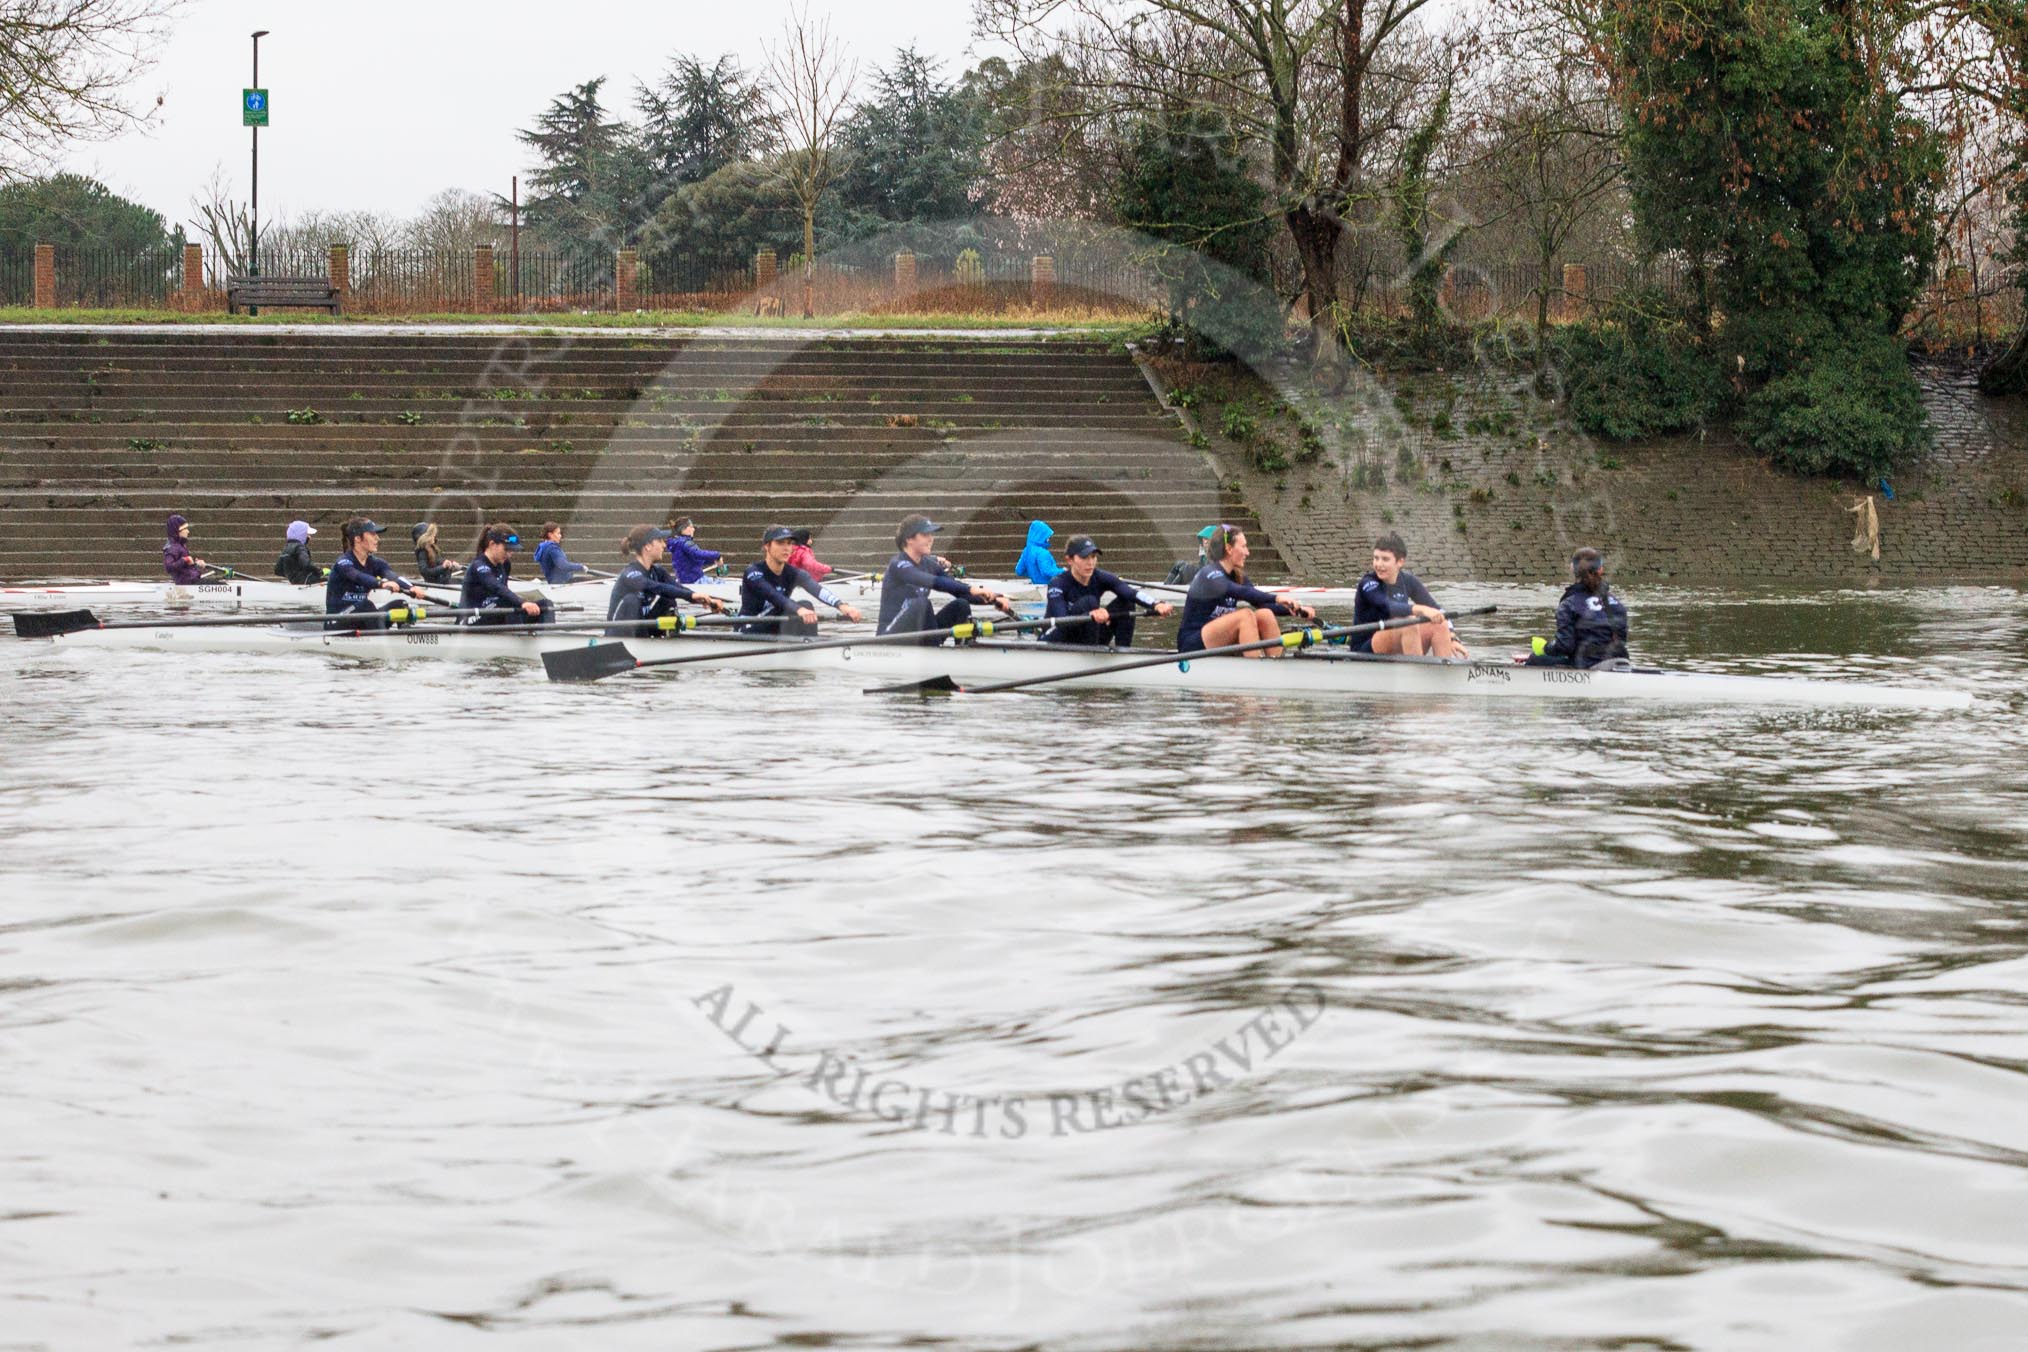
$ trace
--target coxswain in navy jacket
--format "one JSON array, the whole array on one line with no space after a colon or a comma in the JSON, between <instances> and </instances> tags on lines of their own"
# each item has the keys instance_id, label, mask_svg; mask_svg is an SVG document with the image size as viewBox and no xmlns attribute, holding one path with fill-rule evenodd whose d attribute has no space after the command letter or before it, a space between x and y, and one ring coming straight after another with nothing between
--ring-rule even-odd
<instances>
[{"instance_id":1,"label":"coxswain in navy jacket","mask_svg":"<svg viewBox=\"0 0 2028 1352\"><path fill-rule=\"evenodd\" d=\"M1045 617L1060 619L1086 615L1103 607L1110 618L1103 624L1086 623L1042 631L1044 641L1086 646L1131 647L1135 628L1135 607L1145 602L1130 584L1102 569L1094 569L1090 581L1080 584L1068 567L1050 580L1046 592ZM1109 594L1115 599L1109 604L1105 599Z\"/></svg>"},{"instance_id":2,"label":"coxswain in navy jacket","mask_svg":"<svg viewBox=\"0 0 2028 1352\"><path fill-rule=\"evenodd\" d=\"M483 614L467 617L467 624L494 625L524 623L552 624L554 617L553 604L546 598L526 598L515 593L511 587L511 558L495 565L482 553L467 564L461 589L459 605L461 609L483 611ZM521 608L531 600L538 606L538 613L532 617Z\"/></svg>"},{"instance_id":3,"label":"coxswain in navy jacket","mask_svg":"<svg viewBox=\"0 0 2028 1352\"><path fill-rule=\"evenodd\" d=\"M609 595L608 620L616 623L606 631L609 636L622 637L641 633L640 628L628 621L652 621L673 613L677 602L697 599L691 589L677 582L667 570L659 566L647 567L634 560L628 560L615 578Z\"/></svg>"},{"instance_id":4,"label":"coxswain in navy jacket","mask_svg":"<svg viewBox=\"0 0 2028 1352\"><path fill-rule=\"evenodd\" d=\"M721 562L722 556L719 552L703 549L688 536L677 534L668 539L670 564L677 582L687 585L701 581L707 570Z\"/></svg>"},{"instance_id":5,"label":"coxswain in navy jacket","mask_svg":"<svg viewBox=\"0 0 2028 1352\"><path fill-rule=\"evenodd\" d=\"M1529 658L1528 665L1591 667L1628 656L1629 614L1624 604L1600 578L1597 593L1576 581L1567 587L1560 600L1556 617L1556 638L1539 653Z\"/></svg>"},{"instance_id":6,"label":"coxswain in navy jacket","mask_svg":"<svg viewBox=\"0 0 2028 1352\"><path fill-rule=\"evenodd\" d=\"M570 560L559 541L544 539L537 545L534 557L544 581L549 584L558 585L570 583L589 570L587 566Z\"/></svg>"},{"instance_id":7,"label":"coxswain in navy jacket","mask_svg":"<svg viewBox=\"0 0 2028 1352\"><path fill-rule=\"evenodd\" d=\"M1413 614L1414 607L1418 605L1441 609L1425 585L1413 574L1404 569L1400 571L1392 585L1385 583L1372 570L1363 576L1357 586L1351 624L1356 625L1376 623L1383 620L1405 618ZM1352 651L1372 652L1372 633L1351 640Z\"/></svg>"},{"instance_id":8,"label":"coxswain in navy jacket","mask_svg":"<svg viewBox=\"0 0 2028 1352\"><path fill-rule=\"evenodd\" d=\"M1208 562L1191 582L1183 607L1177 643L1178 650L1186 652L1200 650L1204 647L1201 631L1212 619L1244 602L1281 616L1295 615L1295 610L1266 592L1230 578L1222 565Z\"/></svg>"},{"instance_id":9,"label":"coxswain in navy jacket","mask_svg":"<svg viewBox=\"0 0 2028 1352\"><path fill-rule=\"evenodd\" d=\"M902 551L893 556L883 574L877 631L882 634L950 628L970 621L972 587L952 577L933 557L917 563ZM932 613L931 592L942 592L958 598Z\"/></svg>"},{"instance_id":10,"label":"coxswain in navy jacket","mask_svg":"<svg viewBox=\"0 0 2028 1352\"><path fill-rule=\"evenodd\" d=\"M771 571L764 560L757 560L747 567L741 581L739 612L742 616L765 617L789 616L789 623L741 626L745 630L789 636L815 631L815 626L797 619L797 612L806 608L795 600L794 593L800 589L836 610L844 604L841 599L800 568L786 564L780 572Z\"/></svg>"}]
</instances>

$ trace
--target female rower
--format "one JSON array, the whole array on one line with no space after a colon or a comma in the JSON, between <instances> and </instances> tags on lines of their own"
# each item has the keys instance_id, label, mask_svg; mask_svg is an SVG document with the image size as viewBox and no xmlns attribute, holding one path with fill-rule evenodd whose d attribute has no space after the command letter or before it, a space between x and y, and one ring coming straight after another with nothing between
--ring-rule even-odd
<instances>
[{"instance_id":1,"label":"female rower","mask_svg":"<svg viewBox=\"0 0 2028 1352\"><path fill-rule=\"evenodd\" d=\"M1415 616L1431 623L1379 631L1352 641L1352 650L1387 655L1431 655L1441 658L1469 659L1469 651L1453 634L1443 612L1422 582L1404 569L1408 548L1399 533L1388 532L1376 540L1372 553L1372 570L1362 578L1356 590L1352 623L1356 625Z\"/></svg>"},{"instance_id":2,"label":"female rower","mask_svg":"<svg viewBox=\"0 0 2028 1352\"><path fill-rule=\"evenodd\" d=\"M970 621L972 601L994 606L1013 615L1011 601L998 593L957 580L949 571L947 561L932 553L935 535L944 528L927 517L916 513L904 519L896 533L897 552L886 566L881 585L878 633L883 635L948 629ZM935 610L931 593L942 592L958 598ZM925 647L942 643L942 636L923 639Z\"/></svg>"},{"instance_id":3,"label":"female rower","mask_svg":"<svg viewBox=\"0 0 2028 1352\"><path fill-rule=\"evenodd\" d=\"M208 566L204 560L193 557L186 543L190 534L190 528L185 517L179 514L168 516L166 524L166 540L162 548L163 566L171 580L178 585L190 585L198 583Z\"/></svg>"},{"instance_id":4,"label":"female rower","mask_svg":"<svg viewBox=\"0 0 2028 1352\"><path fill-rule=\"evenodd\" d=\"M344 523L341 534L343 549L326 577L326 615L355 617L341 623L327 619L326 628L378 629L388 627L385 613L374 606L374 593L381 591L417 596L414 585L394 573L391 567L377 555L382 527L371 519L356 517Z\"/></svg>"},{"instance_id":5,"label":"female rower","mask_svg":"<svg viewBox=\"0 0 2028 1352\"><path fill-rule=\"evenodd\" d=\"M411 532L420 579L425 583L447 585L455 580L456 568L444 558L437 544L438 528L434 523L423 522L412 525Z\"/></svg>"},{"instance_id":6,"label":"female rower","mask_svg":"<svg viewBox=\"0 0 2028 1352\"><path fill-rule=\"evenodd\" d=\"M609 593L608 620L614 623L606 632L611 637L626 637L642 633L641 621L654 621L673 613L677 601L693 601L719 614L725 607L717 598L694 594L689 587L675 581L663 564L667 554L668 531L644 524L633 527L622 541L620 549L624 562Z\"/></svg>"},{"instance_id":7,"label":"female rower","mask_svg":"<svg viewBox=\"0 0 2028 1352\"><path fill-rule=\"evenodd\" d=\"M545 624L554 622L553 604L546 598L532 599L520 596L511 589L511 552L519 543L518 534L503 522L484 527L475 544L475 556L466 567L459 608L484 612L466 619L470 625L497 625L527 623Z\"/></svg>"},{"instance_id":8,"label":"female rower","mask_svg":"<svg viewBox=\"0 0 2028 1352\"><path fill-rule=\"evenodd\" d=\"M1072 536L1066 547L1067 568L1048 584L1044 617L1058 619L1085 615L1091 622L1043 632L1043 641L1085 646L1130 648L1135 630L1135 606L1149 604L1132 585L1096 565L1102 550L1089 536ZM1151 604L1152 613L1162 618L1172 613L1174 607L1165 601Z\"/></svg>"},{"instance_id":9,"label":"female rower","mask_svg":"<svg viewBox=\"0 0 2028 1352\"><path fill-rule=\"evenodd\" d=\"M703 549L694 542L696 526L690 517L672 519L669 528L668 545L670 568L677 582L688 586L700 581L708 570L720 564L722 556L719 552Z\"/></svg>"},{"instance_id":10,"label":"female rower","mask_svg":"<svg viewBox=\"0 0 2028 1352\"><path fill-rule=\"evenodd\" d=\"M308 541L317 532L305 520L294 520L286 528L287 545L275 563L274 572L293 585L310 585L324 580L324 570L314 563Z\"/></svg>"},{"instance_id":11,"label":"female rower","mask_svg":"<svg viewBox=\"0 0 2028 1352\"><path fill-rule=\"evenodd\" d=\"M742 579L739 614L764 619L779 619L779 624L756 624L742 627L755 632L773 633L778 637L814 637L817 630L817 614L813 606L797 601L793 593L802 590L855 623L863 618L859 611L836 596L809 574L789 563L796 533L784 526L768 526L763 535L763 557L747 567Z\"/></svg>"},{"instance_id":12,"label":"female rower","mask_svg":"<svg viewBox=\"0 0 2028 1352\"><path fill-rule=\"evenodd\" d=\"M535 552L535 561L545 582L554 585L569 584L590 571L588 566L571 561L563 548L563 526L554 522L544 523Z\"/></svg>"},{"instance_id":13,"label":"female rower","mask_svg":"<svg viewBox=\"0 0 2028 1352\"><path fill-rule=\"evenodd\" d=\"M1281 632L1275 616L1293 616L1313 621L1315 610L1299 604L1281 601L1247 583L1243 567L1251 552L1244 532L1230 525L1215 526L1205 545L1207 561L1191 583L1184 603L1177 645L1179 651L1186 652L1276 638ZM1277 648L1246 653L1244 657L1282 656L1286 650ZM1254 608L1237 608L1242 601Z\"/></svg>"}]
</instances>

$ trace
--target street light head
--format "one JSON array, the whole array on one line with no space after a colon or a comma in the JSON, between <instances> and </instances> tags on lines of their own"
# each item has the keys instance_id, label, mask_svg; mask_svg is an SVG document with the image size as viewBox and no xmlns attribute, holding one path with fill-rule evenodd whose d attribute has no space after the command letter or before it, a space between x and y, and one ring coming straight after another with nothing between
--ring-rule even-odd
<instances>
[{"instance_id":1,"label":"street light head","mask_svg":"<svg viewBox=\"0 0 2028 1352\"><path fill-rule=\"evenodd\" d=\"M256 39L269 35L270 30L258 30L252 33L252 37Z\"/></svg>"}]
</instances>

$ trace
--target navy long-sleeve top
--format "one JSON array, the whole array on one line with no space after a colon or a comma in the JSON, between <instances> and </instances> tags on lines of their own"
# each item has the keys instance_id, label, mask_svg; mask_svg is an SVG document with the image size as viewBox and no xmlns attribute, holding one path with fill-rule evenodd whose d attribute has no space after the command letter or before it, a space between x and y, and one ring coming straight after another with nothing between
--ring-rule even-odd
<instances>
[{"instance_id":1,"label":"navy long-sleeve top","mask_svg":"<svg viewBox=\"0 0 2028 1352\"><path fill-rule=\"evenodd\" d=\"M372 595L383 581L395 581L403 591L412 591L411 584L401 577L377 554L368 556L363 565L350 551L340 555L331 568L326 580L326 613L332 614L373 608Z\"/></svg>"},{"instance_id":2,"label":"navy long-sleeve top","mask_svg":"<svg viewBox=\"0 0 2028 1352\"><path fill-rule=\"evenodd\" d=\"M1284 616L1293 614L1291 608L1266 592L1230 577L1222 565L1207 563L1194 578L1186 595L1178 635L1178 650L1187 652L1204 649L1201 630L1221 609L1230 608L1241 602Z\"/></svg>"},{"instance_id":3,"label":"navy long-sleeve top","mask_svg":"<svg viewBox=\"0 0 2028 1352\"><path fill-rule=\"evenodd\" d=\"M519 607L524 600L511 589L511 559L495 566L481 554L467 565L460 593L460 608L471 609L502 607Z\"/></svg>"},{"instance_id":4,"label":"navy long-sleeve top","mask_svg":"<svg viewBox=\"0 0 2028 1352\"><path fill-rule=\"evenodd\" d=\"M886 634L891 624L911 603L927 599L932 591L941 591L957 597L970 598L971 587L952 577L932 558L918 564L905 553L897 553L890 561L883 575L878 631Z\"/></svg>"},{"instance_id":5,"label":"navy long-sleeve top","mask_svg":"<svg viewBox=\"0 0 2028 1352\"><path fill-rule=\"evenodd\" d=\"M753 616L785 615L799 608L793 594L800 589L833 608L839 606L839 598L800 568L786 564L780 573L770 571L764 561L756 561L748 566L742 578L739 614Z\"/></svg>"},{"instance_id":6,"label":"navy long-sleeve top","mask_svg":"<svg viewBox=\"0 0 2028 1352\"><path fill-rule=\"evenodd\" d=\"M1050 580L1046 592L1044 616L1059 619L1085 615L1105 606L1105 596L1115 596L1120 607L1131 607L1142 602L1139 593L1128 583L1103 569L1095 569L1089 582L1079 584L1070 570L1066 568ZM1072 631L1043 631L1045 641L1081 641L1083 636Z\"/></svg>"},{"instance_id":7,"label":"navy long-sleeve top","mask_svg":"<svg viewBox=\"0 0 2028 1352\"><path fill-rule=\"evenodd\" d=\"M1410 572L1401 570L1392 585L1384 583L1371 570L1363 576L1356 589L1352 624L1357 625L1408 617L1416 604L1437 609L1441 608L1423 583ZM1354 651L1371 651L1372 637L1371 633L1352 640Z\"/></svg>"},{"instance_id":8,"label":"navy long-sleeve top","mask_svg":"<svg viewBox=\"0 0 2028 1352\"><path fill-rule=\"evenodd\" d=\"M609 595L608 620L618 622L657 618L671 609L675 602L694 599L694 594L689 587L676 582L668 572L659 566L648 568L635 560L626 564L615 578ZM633 631L622 628L611 632L622 634Z\"/></svg>"}]
</instances>

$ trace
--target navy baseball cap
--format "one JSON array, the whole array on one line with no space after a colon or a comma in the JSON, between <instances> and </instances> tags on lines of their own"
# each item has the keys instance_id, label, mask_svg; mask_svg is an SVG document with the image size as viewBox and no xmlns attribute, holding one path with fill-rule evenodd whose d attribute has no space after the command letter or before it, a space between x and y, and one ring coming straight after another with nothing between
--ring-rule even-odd
<instances>
[{"instance_id":1,"label":"navy baseball cap","mask_svg":"<svg viewBox=\"0 0 2028 1352\"><path fill-rule=\"evenodd\" d=\"M783 540L793 540L797 533L783 525L772 525L765 529L762 540L762 544L768 544Z\"/></svg>"},{"instance_id":2,"label":"navy baseball cap","mask_svg":"<svg viewBox=\"0 0 2028 1352\"><path fill-rule=\"evenodd\" d=\"M373 520L369 519L355 525L352 530L356 534L373 533L380 534L384 533L387 529Z\"/></svg>"},{"instance_id":3,"label":"navy baseball cap","mask_svg":"<svg viewBox=\"0 0 2028 1352\"><path fill-rule=\"evenodd\" d=\"M1079 535L1071 538L1065 547L1066 556L1073 557L1097 556L1103 552L1090 536Z\"/></svg>"},{"instance_id":4,"label":"navy baseball cap","mask_svg":"<svg viewBox=\"0 0 2028 1352\"><path fill-rule=\"evenodd\" d=\"M897 544L900 545L913 536L921 534L934 534L939 532L945 527L926 516L918 514L905 518L898 529L896 535Z\"/></svg>"}]
</instances>

